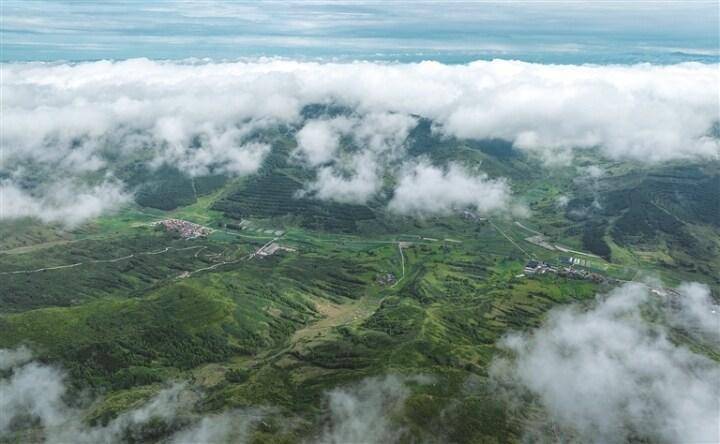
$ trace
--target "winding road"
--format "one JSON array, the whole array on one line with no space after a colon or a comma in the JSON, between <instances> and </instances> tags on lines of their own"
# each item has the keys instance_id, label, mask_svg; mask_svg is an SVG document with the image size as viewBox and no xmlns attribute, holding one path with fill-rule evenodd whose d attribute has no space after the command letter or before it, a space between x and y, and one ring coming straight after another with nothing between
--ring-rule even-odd
<instances>
[{"instance_id":1,"label":"winding road","mask_svg":"<svg viewBox=\"0 0 720 444\"><path fill-rule=\"evenodd\" d=\"M31 274L40 272L71 268L87 264L102 263L112 263L130 259L137 256L146 255L156 255L165 253L171 250L182 251L206 247L198 245L184 248L166 247L165 249L156 251L148 251L130 254L122 257L110 259L102 259L92 260L65 265L27 270L18 270L14 271L0 272L0 275Z\"/></svg>"},{"instance_id":2,"label":"winding road","mask_svg":"<svg viewBox=\"0 0 720 444\"><path fill-rule=\"evenodd\" d=\"M397 244L400 255L401 261L401 266L402 274L400 278L389 288L391 288L395 287L405 276L405 261L404 254L402 250L402 242L398 242Z\"/></svg>"}]
</instances>

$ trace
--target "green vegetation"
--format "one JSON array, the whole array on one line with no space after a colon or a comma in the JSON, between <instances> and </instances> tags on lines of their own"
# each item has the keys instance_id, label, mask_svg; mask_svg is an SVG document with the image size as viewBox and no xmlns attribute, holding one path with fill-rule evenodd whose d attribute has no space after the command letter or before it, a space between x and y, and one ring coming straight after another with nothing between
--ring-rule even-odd
<instances>
[{"instance_id":1,"label":"green vegetation","mask_svg":"<svg viewBox=\"0 0 720 444\"><path fill-rule=\"evenodd\" d=\"M720 201L716 192L720 187L720 175L715 164L701 166L677 166L661 167L650 171L640 170L602 179L602 187L591 195L580 195L569 203L566 213L569 218L580 223L582 227L582 244L584 248L606 258L612 257L621 263L634 256L635 263L643 263L643 268L653 268L664 274L697 273L697 279L713 285L720 284L717 271L720 266L720 244L717 230L720 219ZM610 248L610 238L615 248Z\"/></svg>"},{"instance_id":2,"label":"green vegetation","mask_svg":"<svg viewBox=\"0 0 720 444\"><path fill-rule=\"evenodd\" d=\"M216 201L212 208L223 212L227 217L235 219L252 218L269 218L286 216L295 219L299 226L310 229L356 233L362 222L375 219L375 213L365 206L328 202L321 202L308 197L302 197L303 181L308 179L307 173L296 165L292 165L288 160L288 144L276 143L263 168L258 174L251 177Z\"/></svg>"},{"instance_id":3,"label":"green vegetation","mask_svg":"<svg viewBox=\"0 0 720 444\"><path fill-rule=\"evenodd\" d=\"M503 442L521 439L522 425L534 412L513 413L493 395L486 378L500 338L509 332L534 328L557 305L591 300L597 292L615 284L609 279L601 283L555 275L522 276L529 258L559 264L570 256L584 261L582 268L616 279L630 280L643 270L658 275L667 285L690 279L709 283L717 293L720 273L717 165L636 170L622 165L604 164L607 174L596 187L574 182L573 165L541 173L539 161L515 151L504 141L468 142L438 139L425 120L412 132L408 152L441 163L451 160L479 166L491 176L506 176L533 215L521 224L499 217L488 220L456 215L418 220L386 214L382 200L359 206L324 202L298 195L310 178L287 158L293 142L285 136L270 135L274 149L258 175L233 181L219 174L192 179L171 168L148 169L139 163L126 167L126 178L137 186L137 205L68 232L30 221L1 224L0 291L0 348L29 345L40 360L65 367L74 392L88 391L102 398L89 414L88 421L104 423L153 396L164 381L183 380L204 393L192 412L198 414L259 405L276 409L253 436L254 442L297 442L319 432L327 391L372 376L390 374L433 376L435 384L414 384L402 411L393 420L406 428L411 439L462 442ZM185 219L215 229L208 237L186 240L153 227L152 222L171 217ZM273 241L284 248L266 256L252 254ZM560 196L572 197L564 209L557 204ZM545 245L527 239L542 234ZM327 113L327 109L307 109L307 113ZM592 152L578 163L595 159Z\"/></svg>"}]
</instances>

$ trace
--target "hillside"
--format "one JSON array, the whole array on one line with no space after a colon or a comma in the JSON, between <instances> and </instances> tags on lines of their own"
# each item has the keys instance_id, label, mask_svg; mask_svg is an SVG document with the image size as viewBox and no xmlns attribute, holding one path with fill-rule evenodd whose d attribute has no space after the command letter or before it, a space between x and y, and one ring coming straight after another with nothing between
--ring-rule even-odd
<instances>
[{"instance_id":1,"label":"hillside","mask_svg":"<svg viewBox=\"0 0 720 444\"><path fill-rule=\"evenodd\" d=\"M643 273L656 273L668 287L688 278L709 284L717 297L720 273L717 163L640 168L628 164L604 163L603 174L590 182L574 179L588 159L602 163L592 152L568 165L551 167L501 141L470 142L433 135L424 121L407 137L407 156L442 165L454 162L481 169L491 177L511 177L513 190L530 212L524 217L480 216L471 211L419 218L394 214L385 208L393 193L386 176L383 194L365 204L329 202L301 194L311 175L290 157L294 139L277 132L266 135L273 148L257 175L237 180L220 174L194 179L175 170L161 169L151 173L140 167L128 170L138 186L134 202L116 215L103 217L63 234L30 220L22 230L3 225L15 235L3 237L0 259L0 347L12 349L25 344L39 361L63 368L71 394L90 393L97 401L80 405L86 427L106 426L159 393L168 381L184 381L197 399L181 409L181 415L133 432L135 440L162 441L194 418L263 406L262 424L251 429L251 442L299 442L322 433L329 392L374 378L396 375L409 390L389 420L402 430L403 442L503 442L520 440L527 426L542 420L543 411L531 403L513 411L498 394L489 372L493 362L504 353L498 342L509 333L540 327L549 310L569 303L584 304ZM210 235L186 240L151 223L170 217L193 222L213 230ZM578 274L550 273L527 274L527 263L541 261L558 269L577 259ZM18 422L10 441L38 434L32 423Z\"/></svg>"}]
</instances>

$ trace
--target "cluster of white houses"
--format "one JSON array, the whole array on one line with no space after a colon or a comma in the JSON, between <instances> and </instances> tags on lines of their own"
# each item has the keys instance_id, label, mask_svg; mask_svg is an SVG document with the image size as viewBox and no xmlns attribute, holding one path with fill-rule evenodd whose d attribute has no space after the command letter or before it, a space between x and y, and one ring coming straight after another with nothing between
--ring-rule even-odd
<instances>
[{"instance_id":1,"label":"cluster of white houses","mask_svg":"<svg viewBox=\"0 0 720 444\"><path fill-rule=\"evenodd\" d=\"M564 258L562 261L571 265L567 266L556 266L543 261L531 260L526 263L523 271L525 276L550 273L569 278L590 280L596 282L602 282L606 280L604 276L587 270L574 268L572 258L568 259Z\"/></svg>"},{"instance_id":2,"label":"cluster of white houses","mask_svg":"<svg viewBox=\"0 0 720 444\"><path fill-rule=\"evenodd\" d=\"M167 231L173 231L178 233L183 239L190 239L200 237L204 237L210 234L212 230L204 226L187 221L178 219L167 219L155 223L160 226L162 226Z\"/></svg>"},{"instance_id":3,"label":"cluster of white houses","mask_svg":"<svg viewBox=\"0 0 720 444\"><path fill-rule=\"evenodd\" d=\"M279 251L283 251L294 252L297 250L296 249L280 245L274 242L261 248L255 254L260 257L264 257L272 255Z\"/></svg>"}]
</instances>

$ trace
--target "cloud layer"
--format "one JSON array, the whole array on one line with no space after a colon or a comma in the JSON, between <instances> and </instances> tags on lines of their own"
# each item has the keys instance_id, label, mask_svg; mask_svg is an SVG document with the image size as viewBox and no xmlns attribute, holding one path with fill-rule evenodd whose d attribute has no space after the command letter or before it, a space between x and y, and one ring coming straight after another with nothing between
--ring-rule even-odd
<instances>
[{"instance_id":1,"label":"cloud layer","mask_svg":"<svg viewBox=\"0 0 720 444\"><path fill-rule=\"evenodd\" d=\"M495 361L492 373L499 380L508 381L516 389L526 390L535 395L560 426L579 435L583 442L614 443L625 442L632 437L649 439L654 442L718 442L720 417L720 364L672 341L668 329L644 319L649 310L666 317L675 328L695 330L708 335L716 348L720 345L717 335L720 328L720 315L710 298L708 289L698 284L684 284L678 292L650 291L646 285L631 283L618 288L599 300L597 306L587 311L581 311L573 307L554 311L543 327L528 335L511 335L501 345L515 356L512 360L503 359Z\"/></svg>"},{"instance_id":2,"label":"cloud layer","mask_svg":"<svg viewBox=\"0 0 720 444\"><path fill-rule=\"evenodd\" d=\"M410 64L356 63L315 63L280 60L222 63L157 61L135 59L117 62L59 63L13 63L4 65L1 139L4 152L0 162L0 174L17 180L17 170L25 166L31 171L47 167L73 177L107 170L116 159L141 158L156 166L166 162L193 176L211 173L253 174L271 147L256 139L257 131L283 124L298 129L295 157L317 173L305 191L321 199L329 198L344 202L364 202L379 191L387 164L402 158L405 138L421 116L432 120L438 133L461 138L502 138L512 141L516 147L554 162L570 159L574 150L597 147L609 158L653 162L681 159L720 159L720 140L709 135L713 124L720 120L718 65L701 64L610 66L547 65L498 60L456 65L427 62ZM352 111L352 115L303 121L301 110L309 104L333 104ZM15 205L5 214L28 213L44 204L30 201L25 205ZM21 186L6 181L4 194L28 192ZM342 149L346 138L357 150Z\"/></svg>"},{"instance_id":3,"label":"cloud layer","mask_svg":"<svg viewBox=\"0 0 720 444\"><path fill-rule=\"evenodd\" d=\"M484 174L474 174L461 166L456 164L451 164L446 170L436 167L425 162L419 162L404 172L400 177L393 197L388 206L389 210L398 214L419 216L432 215L447 215L455 211L469 207L483 214L508 209L511 204L511 190L504 180L489 180Z\"/></svg>"},{"instance_id":4,"label":"cloud layer","mask_svg":"<svg viewBox=\"0 0 720 444\"><path fill-rule=\"evenodd\" d=\"M412 64L344 63L306 63L276 60L247 63L180 63L136 59L118 62L98 62L71 64L8 64L4 66L3 136L7 161L21 155L52 159L65 158L73 139L106 137L120 132L151 131L153 140L186 147L192 135L209 135L208 145L226 150L234 144L222 139L243 134L226 134L249 120L297 121L301 107L313 103L335 103L365 112L390 112L418 115L436 120L449 135L476 138L501 137L515 142L520 149L535 150L601 146L608 157L655 161L693 157L718 158L719 143L705 137L719 115L716 89L720 76L716 65L701 64L608 66L541 65L514 61L481 61L463 65L445 65L434 62Z\"/></svg>"}]
</instances>

